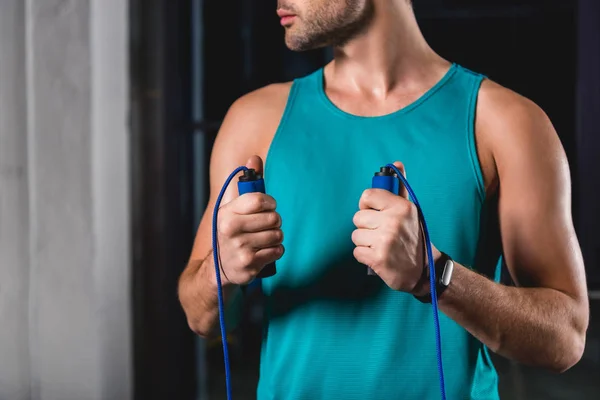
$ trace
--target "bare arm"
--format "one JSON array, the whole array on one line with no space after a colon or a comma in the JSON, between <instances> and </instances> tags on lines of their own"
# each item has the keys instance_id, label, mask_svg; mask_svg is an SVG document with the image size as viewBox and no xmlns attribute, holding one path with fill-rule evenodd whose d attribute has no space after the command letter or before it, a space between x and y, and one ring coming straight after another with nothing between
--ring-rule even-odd
<instances>
[{"instance_id":1,"label":"bare arm","mask_svg":"<svg viewBox=\"0 0 600 400\"><path fill-rule=\"evenodd\" d=\"M561 372L578 362L583 353L589 313L584 265L572 222L571 207L570 177L567 160L557 135L546 115L533 103L493 83L484 82L478 113L477 129L481 131L481 156L484 160L491 153L499 181L499 208L500 226L505 259L511 275L518 287L509 287L498 284L464 267L457 266L451 284L440 299L440 309L497 353L522 363Z\"/></svg>"},{"instance_id":2,"label":"bare arm","mask_svg":"<svg viewBox=\"0 0 600 400\"><path fill-rule=\"evenodd\" d=\"M216 329L219 315L217 291L216 274L211 250L209 254L203 260L191 260L179 279L179 298L187 317L189 327L197 334L206 338L214 336L218 333ZM241 296L241 291L238 285L229 284L222 275L223 292L227 318L237 317L241 310L237 309L232 309L231 305L240 303L233 301L237 296ZM228 324L228 330L235 327Z\"/></svg>"},{"instance_id":3,"label":"bare arm","mask_svg":"<svg viewBox=\"0 0 600 400\"><path fill-rule=\"evenodd\" d=\"M212 216L217 197L225 181L231 172L240 165L245 165L251 156L258 155L263 158L272 136L276 129L284 107L289 89L289 84L279 84L266 87L242 97L233 104L227 114L215 141L210 162L210 195L208 204L200 223L188 265L181 275L179 281L179 298L187 317L190 328L200 336L208 337L214 334L219 315L216 277L213 259L211 234L212 228ZM226 307L232 304L233 297L241 295L238 285L229 281L221 274ZM222 206L228 203L237 196L237 188L233 180L222 199ZM236 313L240 311L228 309L227 313Z\"/></svg>"}]
</instances>

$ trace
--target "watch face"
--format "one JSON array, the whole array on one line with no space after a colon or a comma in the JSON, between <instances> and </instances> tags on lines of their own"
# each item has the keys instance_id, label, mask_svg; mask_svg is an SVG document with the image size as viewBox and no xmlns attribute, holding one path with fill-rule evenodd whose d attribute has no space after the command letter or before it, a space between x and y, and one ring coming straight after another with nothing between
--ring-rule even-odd
<instances>
[{"instance_id":1,"label":"watch face","mask_svg":"<svg viewBox=\"0 0 600 400\"><path fill-rule=\"evenodd\" d=\"M454 266L454 262L450 259L448 259L445 264L443 272L441 277L440 282L442 285L447 286L449 285L451 279Z\"/></svg>"}]
</instances>

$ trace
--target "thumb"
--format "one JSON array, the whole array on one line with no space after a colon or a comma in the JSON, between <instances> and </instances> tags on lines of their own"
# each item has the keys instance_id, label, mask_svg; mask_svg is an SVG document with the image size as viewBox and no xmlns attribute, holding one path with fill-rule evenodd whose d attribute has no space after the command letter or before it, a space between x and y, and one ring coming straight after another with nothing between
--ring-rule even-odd
<instances>
[{"instance_id":1,"label":"thumb","mask_svg":"<svg viewBox=\"0 0 600 400\"><path fill-rule=\"evenodd\" d=\"M247 161L245 166L250 169L254 169L257 173L258 174L263 175L263 160L257 155L253 155Z\"/></svg>"},{"instance_id":2,"label":"thumb","mask_svg":"<svg viewBox=\"0 0 600 400\"><path fill-rule=\"evenodd\" d=\"M397 161L392 164L401 172L404 177L405 179L406 177L406 171L404 165L404 164L399 161ZM408 192L406 188L403 184L401 180L399 183L400 187L399 191L399 195L407 199L408 199Z\"/></svg>"},{"instance_id":3,"label":"thumb","mask_svg":"<svg viewBox=\"0 0 600 400\"><path fill-rule=\"evenodd\" d=\"M263 172L263 162L261 158L256 155L252 155L247 161L245 166L250 169L255 169L256 173L262 176ZM233 181L226 190L223 197L221 201L221 205L225 205L232 201L240 195ZM238 179L242 174L241 170L238 175ZM237 180L234 181L237 182Z\"/></svg>"}]
</instances>

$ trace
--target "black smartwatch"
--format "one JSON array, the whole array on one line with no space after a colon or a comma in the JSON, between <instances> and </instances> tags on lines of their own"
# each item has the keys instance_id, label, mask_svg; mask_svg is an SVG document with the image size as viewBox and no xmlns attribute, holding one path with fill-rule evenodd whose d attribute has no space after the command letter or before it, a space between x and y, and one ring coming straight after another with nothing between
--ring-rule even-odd
<instances>
[{"instance_id":1,"label":"black smartwatch","mask_svg":"<svg viewBox=\"0 0 600 400\"><path fill-rule=\"evenodd\" d=\"M436 282L436 291L437 297L438 299L450 284L454 267L454 262L451 257L446 254L442 252L440 258L436 262L434 266L435 270ZM423 296L414 296L415 298L423 303L432 303L432 298L430 293ZM424 267L427 271L427 279L429 279L429 267Z\"/></svg>"}]
</instances>

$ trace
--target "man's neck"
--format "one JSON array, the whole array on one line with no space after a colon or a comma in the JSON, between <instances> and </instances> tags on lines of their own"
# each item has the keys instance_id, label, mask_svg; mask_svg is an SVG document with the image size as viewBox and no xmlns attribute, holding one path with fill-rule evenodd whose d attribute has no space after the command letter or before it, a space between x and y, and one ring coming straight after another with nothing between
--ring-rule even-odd
<instances>
[{"instance_id":1,"label":"man's neck","mask_svg":"<svg viewBox=\"0 0 600 400\"><path fill-rule=\"evenodd\" d=\"M429 47L420 30L413 12L409 7L398 7L393 1L381 2L375 12L374 20L365 32L345 45L334 49L334 61L329 67L327 73L331 81L344 82L352 91L367 92L376 97L385 98L387 94L408 85L415 81L437 79L439 74L450 64L439 56Z\"/></svg>"}]
</instances>

